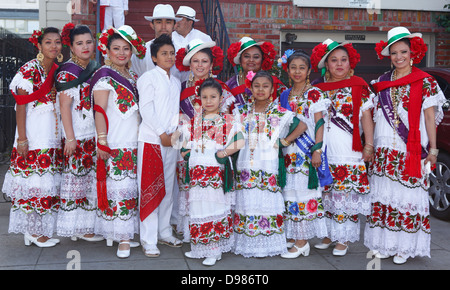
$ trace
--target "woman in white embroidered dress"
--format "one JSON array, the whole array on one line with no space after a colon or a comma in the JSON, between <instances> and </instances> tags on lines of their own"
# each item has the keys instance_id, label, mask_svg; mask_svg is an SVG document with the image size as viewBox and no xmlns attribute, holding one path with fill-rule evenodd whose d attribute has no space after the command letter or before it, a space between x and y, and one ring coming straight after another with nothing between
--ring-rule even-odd
<instances>
[{"instance_id":1,"label":"woman in white embroidered dress","mask_svg":"<svg viewBox=\"0 0 450 290\"><path fill-rule=\"evenodd\" d=\"M107 206L101 206L102 201L98 191L98 198L99 208L97 212L99 216L96 221L95 233L104 236L108 241L108 245L112 245L112 240L119 241L117 256L121 258L127 258L130 254L130 247L139 246L137 242L130 241L139 230L137 167L137 142L140 119L138 108L138 98L136 86L137 75L132 71L128 69L132 53L139 53L129 39L136 39L137 37L133 29L125 25L118 29L112 28L103 33L99 40L99 47L102 52L106 51L107 55L104 66L99 69L93 76L91 85L93 93L97 138L98 142L97 147L98 160L103 160L106 164L97 163L97 190L101 190L99 183L103 182L99 173L106 167L106 178Z\"/></svg>"},{"instance_id":2,"label":"woman in white embroidered dress","mask_svg":"<svg viewBox=\"0 0 450 290\"><path fill-rule=\"evenodd\" d=\"M329 38L315 47L311 56L313 68L322 70L323 78L313 81L313 85L318 87L324 91L331 102L330 108L325 126L327 137L327 154L329 165L334 181L331 185L325 187L323 193L323 203L326 211L328 234L321 243L314 246L319 249L326 249L334 242L336 242L332 255L342 256L347 253L349 243L360 240L360 225L359 214L367 215L370 211L370 190L365 162L373 162L373 122L371 114L373 96L366 82L361 78L353 75L353 71L360 59L359 55L350 43L337 43ZM361 136L364 131L365 141L364 147Z\"/></svg>"},{"instance_id":3,"label":"woman in white embroidered dress","mask_svg":"<svg viewBox=\"0 0 450 290\"><path fill-rule=\"evenodd\" d=\"M180 72L189 71L189 76L187 81L182 82L181 87L180 110L187 118L193 118L196 112L201 111L201 100L198 91L199 83L208 78L218 74L222 71L224 58L222 49L217 46L215 42L204 42L199 39L195 39L189 42L187 48L182 48L177 51L175 65ZM177 163L177 174L179 190L178 197L174 199L174 212L176 209L176 229L178 233L183 235L183 240L189 243L189 234L187 200L189 185L184 182L186 165L184 159L180 157ZM227 85L221 81L217 80L221 84L222 90L222 101L219 107L222 112L228 112L229 106L233 103L235 99Z\"/></svg>"},{"instance_id":4,"label":"woman in white embroidered dress","mask_svg":"<svg viewBox=\"0 0 450 290\"><path fill-rule=\"evenodd\" d=\"M9 232L24 234L25 245L33 243L40 247L53 247L60 241L51 238L56 229L57 212L59 205L60 178L62 159L59 119L59 107L57 102L53 76L57 67L55 60L61 53L61 37L58 29L51 27L35 31L30 39L39 49L38 56L21 67L11 82L10 88L16 100L16 139L13 146L10 166L5 178L2 190L11 198L12 204L9 223Z\"/></svg>"},{"instance_id":5,"label":"woman in white embroidered dress","mask_svg":"<svg viewBox=\"0 0 450 290\"><path fill-rule=\"evenodd\" d=\"M280 97L280 105L289 110L294 112L298 118L308 126L307 131L291 145L283 149L284 161L287 171L286 185L282 192L285 202L285 211L284 215L286 234L288 242L289 253L282 254L282 258L295 258L301 255L308 256L310 251L308 240L315 237L322 238L327 237L327 231L324 208L322 202L322 187L333 181L327 164L323 165L328 175L319 182L317 171L322 164L322 154L325 150L323 117L325 119L330 102L319 88L311 86L309 79L309 75L311 71L311 62L309 56L303 51L287 50L279 63L286 70L294 86L282 93Z\"/></svg>"},{"instance_id":6,"label":"woman in white embroidered dress","mask_svg":"<svg viewBox=\"0 0 450 290\"><path fill-rule=\"evenodd\" d=\"M427 49L420 33L410 33L405 27L395 27L388 32L388 42L381 41L375 46L379 58L390 57L393 69L371 82L377 93L374 119L376 123L374 141L376 158L374 164L369 168L372 194L372 211L366 224L364 244L375 253L377 258L387 258L394 255L393 263L404 264L408 258L417 256L430 257L430 233L428 189L429 183L427 166L435 165L438 153L436 145L436 127L443 118L442 106L446 99L435 79L414 66L422 60ZM411 149L413 142L411 135L419 136L416 162L412 161L414 153ZM384 83L389 86L381 87Z\"/></svg>"},{"instance_id":7,"label":"woman in white embroidered dress","mask_svg":"<svg viewBox=\"0 0 450 290\"><path fill-rule=\"evenodd\" d=\"M234 222L235 247L234 252L245 257L263 257L283 254L287 251L286 240L283 221L284 201L282 194L282 189L285 183L286 175L281 147L291 143L306 130L306 124L298 122L293 113L281 107L278 103L270 100L274 90L272 77L268 72L259 71L253 77L250 72L251 85L247 82L252 91L254 101L240 106L234 110L234 116L237 122L241 122L246 144L239 152L237 161L236 184L236 198Z\"/></svg>"},{"instance_id":8,"label":"woman in white embroidered dress","mask_svg":"<svg viewBox=\"0 0 450 290\"><path fill-rule=\"evenodd\" d=\"M198 113L191 119L186 121L182 128L184 144L182 150L182 156L189 161L186 175L189 188L187 199L188 220L191 245L191 251L184 254L190 258L199 258L206 257L202 264L210 266L214 265L216 261L221 259L221 254L232 250L234 242L233 235L231 209L231 204L228 198L228 192L233 191L233 181L232 176L226 176L231 173L231 165L230 156L239 150L244 144L242 133L238 134L237 129L242 127L234 124L233 120L228 119L220 111L220 104L222 100L222 86L212 78L207 78L198 89L201 97L203 112ZM226 163L230 168L224 168ZM235 141L234 137L241 137Z\"/></svg>"},{"instance_id":9,"label":"woman in white embroidered dress","mask_svg":"<svg viewBox=\"0 0 450 290\"><path fill-rule=\"evenodd\" d=\"M73 57L59 67L56 81L61 113L61 117L63 128L62 133L65 139L64 146L64 152L65 160L62 175L60 198L61 196L61 204L58 215L57 232L58 236L68 236L75 240L79 238L89 241L98 241L104 238L94 236L94 231L97 205L95 179L96 148L94 116L89 95L90 79L95 70L99 67L95 61L90 62L95 50L95 41L89 28L85 25L76 27L71 23L67 23L62 32L63 45L70 47Z\"/></svg>"}]
</instances>

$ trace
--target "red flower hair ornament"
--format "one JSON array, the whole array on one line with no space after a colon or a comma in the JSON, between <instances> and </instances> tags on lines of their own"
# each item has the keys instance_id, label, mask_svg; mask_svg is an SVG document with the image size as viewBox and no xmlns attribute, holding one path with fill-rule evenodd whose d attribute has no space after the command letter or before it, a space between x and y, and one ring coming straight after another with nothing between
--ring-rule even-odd
<instances>
[{"instance_id":1,"label":"red flower hair ornament","mask_svg":"<svg viewBox=\"0 0 450 290\"><path fill-rule=\"evenodd\" d=\"M66 47L69 47L71 44L70 39L70 35L71 31L75 28L75 25L74 24L69 22L63 28L61 34L62 45Z\"/></svg>"},{"instance_id":2,"label":"red flower hair ornament","mask_svg":"<svg viewBox=\"0 0 450 290\"><path fill-rule=\"evenodd\" d=\"M107 55L107 45L109 37L115 33L119 34L126 41L131 44L132 50L135 55L140 59L142 59L145 57L146 51L145 43L143 39L139 37L131 27L127 25L124 25L116 29L116 28L112 27L100 34L98 41L98 45L97 47L104 57Z\"/></svg>"}]
</instances>

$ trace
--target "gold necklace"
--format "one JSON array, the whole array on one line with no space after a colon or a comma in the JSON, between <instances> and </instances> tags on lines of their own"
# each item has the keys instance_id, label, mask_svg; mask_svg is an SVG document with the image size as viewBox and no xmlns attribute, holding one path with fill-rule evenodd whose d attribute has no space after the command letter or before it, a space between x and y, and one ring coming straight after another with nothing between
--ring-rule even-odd
<instances>
[{"instance_id":1,"label":"gold necklace","mask_svg":"<svg viewBox=\"0 0 450 290\"><path fill-rule=\"evenodd\" d=\"M265 119L268 107L269 107L270 103L268 100L262 112L258 113L256 111L256 103L253 103L251 109L249 118L249 122L253 123L253 115L255 119L255 126L256 132L249 132L249 138L250 158L250 165L253 166L254 154L254 152L259 142L259 135L261 132L259 131L260 125L260 121L264 123L265 123ZM262 120L259 119L262 117Z\"/></svg>"},{"instance_id":2,"label":"gold necklace","mask_svg":"<svg viewBox=\"0 0 450 290\"><path fill-rule=\"evenodd\" d=\"M400 118L398 112L398 108L400 101L400 100L406 93L406 86L401 86L401 90L400 91L400 87L391 87L390 92L391 99L393 106L392 113L393 111L393 118L392 122L394 126L393 131L394 131L393 138L393 146L395 149L396 143L396 136L397 132L396 130L398 127L400 123ZM397 79L397 70L394 70L392 74L392 81L396 81Z\"/></svg>"},{"instance_id":3,"label":"gold necklace","mask_svg":"<svg viewBox=\"0 0 450 290\"><path fill-rule=\"evenodd\" d=\"M126 79L132 79L131 74L130 74L128 69L126 67L124 71L124 72L118 67L113 63L112 64L111 62L110 67L116 71Z\"/></svg>"},{"instance_id":4,"label":"gold necklace","mask_svg":"<svg viewBox=\"0 0 450 290\"><path fill-rule=\"evenodd\" d=\"M86 66L82 65L79 60L77 56L76 55L72 55L71 60L76 64L84 69L86 69Z\"/></svg>"}]
</instances>

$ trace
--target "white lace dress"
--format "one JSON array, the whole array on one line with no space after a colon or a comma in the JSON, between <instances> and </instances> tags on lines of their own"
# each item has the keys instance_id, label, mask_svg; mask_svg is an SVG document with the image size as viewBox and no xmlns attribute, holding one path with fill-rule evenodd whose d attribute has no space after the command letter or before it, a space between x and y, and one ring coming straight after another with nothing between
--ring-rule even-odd
<instances>
[{"instance_id":1,"label":"white lace dress","mask_svg":"<svg viewBox=\"0 0 450 290\"><path fill-rule=\"evenodd\" d=\"M109 123L109 128L107 140L108 145L111 150L110 158L106 161L107 173L106 183L107 189L107 197L109 206L105 211L97 210L97 217L95 227L95 234L102 235L107 239L120 240L128 240L133 238L135 234L139 233L139 219L137 171L137 151L138 129L140 122L140 118L137 101L134 95L130 92L126 86L118 81L108 76L102 78L94 84L92 84L94 93L97 90L108 90L109 94L106 112ZM133 74L134 79L128 79L134 87L137 75Z\"/></svg>"},{"instance_id":2,"label":"white lace dress","mask_svg":"<svg viewBox=\"0 0 450 290\"><path fill-rule=\"evenodd\" d=\"M62 174L60 197L61 197L61 205L59 211L57 225L57 235L69 237L72 236L90 234L94 233L97 205L96 184L95 180L96 176L95 163L96 165L96 147L94 115L89 94L90 83L85 82L79 85L57 93L58 97L63 92L72 99L71 112L73 129L76 141L76 151L69 157L64 157L64 164ZM79 76L64 69L64 63L57 76L57 81L63 83L72 81ZM66 139L66 132L62 123L62 136ZM77 65L70 60L68 60L69 65Z\"/></svg>"},{"instance_id":3,"label":"white lace dress","mask_svg":"<svg viewBox=\"0 0 450 290\"><path fill-rule=\"evenodd\" d=\"M376 109L374 113L374 120L376 124L374 137L375 153L375 161L369 169L372 198L372 206L365 229L364 243L369 249L378 251L382 254L392 256L398 254L404 258L419 256L425 256L430 257L430 250L431 234L429 216L429 203L428 196L429 180L428 175L423 174L421 178L410 177L405 169L406 151L407 146L398 134L390 125L381 110L377 95L375 101ZM422 147L426 147L429 141L425 125L424 112L427 108L434 107L435 113L435 122L436 126L440 123L443 117L442 106L446 99L435 78L424 78L422 105L420 116L420 135ZM410 86L408 83L404 96L402 95L398 107L398 111L401 121L408 126L408 119L407 104L409 100ZM379 79L371 82L377 83Z\"/></svg>"},{"instance_id":4,"label":"white lace dress","mask_svg":"<svg viewBox=\"0 0 450 290\"><path fill-rule=\"evenodd\" d=\"M9 223L9 232L51 237L56 229L56 222L59 205L59 197L62 160L61 140L60 133L58 99L54 104L49 97L54 91L37 100L26 104L26 136L28 140L28 157L23 158L17 154L17 139L18 135L16 127L16 136L11 155L11 164L5 176L2 191L10 197L12 202ZM45 74L43 68L38 61L34 59L23 65L10 83L10 89L17 94L19 88L30 94L39 89L45 81Z\"/></svg>"},{"instance_id":5,"label":"white lace dress","mask_svg":"<svg viewBox=\"0 0 450 290\"><path fill-rule=\"evenodd\" d=\"M266 113L252 113L252 105L247 103L234 110L235 119L242 123L246 144L239 152L237 163L236 200L234 222L235 246L234 252L245 257L263 257L283 254L287 251L286 244L286 238L283 221L284 201L281 188L278 183L279 173L279 149L276 145L278 139L286 137L295 114L273 103L267 108Z\"/></svg>"}]
</instances>

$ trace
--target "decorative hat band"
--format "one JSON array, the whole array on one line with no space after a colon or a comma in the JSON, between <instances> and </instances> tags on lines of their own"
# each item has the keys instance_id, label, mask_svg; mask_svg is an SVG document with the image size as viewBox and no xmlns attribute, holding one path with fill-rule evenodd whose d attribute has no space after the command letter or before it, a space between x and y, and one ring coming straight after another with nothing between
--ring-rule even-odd
<instances>
[{"instance_id":1,"label":"decorative hat band","mask_svg":"<svg viewBox=\"0 0 450 290\"><path fill-rule=\"evenodd\" d=\"M391 37L388 41L388 45L389 45L398 40L402 38L411 35L408 33L400 33L402 34L398 34Z\"/></svg>"},{"instance_id":2,"label":"decorative hat band","mask_svg":"<svg viewBox=\"0 0 450 290\"><path fill-rule=\"evenodd\" d=\"M194 47L190 47L188 43L188 54L190 52L197 47L205 43L197 43L199 44L192 46Z\"/></svg>"},{"instance_id":3,"label":"decorative hat band","mask_svg":"<svg viewBox=\"0 0 450 290\"><path fill-rule=\"evenodd\" d=\"M253 38L252 40L250 40L241 45L240 51L243 51L249 47L254 45L257 44L255 40L254 42Z\"/></svg>"},{"instance_id":4,"label":"decorative hat band","mask_svg":"<svg viewBox=\"0 0 450 290\"><path fill-rule=\"evenodd\" d=\"M339 43L335 41L331 42L328 46L327 44L327 48L326 53L327 53L332 50L338 46L339 46Z\"/></svg>"}]
</instances>

